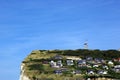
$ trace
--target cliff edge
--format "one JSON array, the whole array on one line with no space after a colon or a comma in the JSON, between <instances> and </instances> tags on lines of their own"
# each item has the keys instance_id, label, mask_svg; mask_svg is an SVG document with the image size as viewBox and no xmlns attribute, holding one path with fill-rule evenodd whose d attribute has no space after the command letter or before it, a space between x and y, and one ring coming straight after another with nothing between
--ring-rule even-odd
<instances>
[{"instance_id":1,"label":"cliff edge","mask_svg":"<svg viewBox=\"0 0 120 80\"><path fill-rule=\"evenodd\" d=\"M92 50L82 49L79 49L75 50L35 50L30 53L23 61L21 65L20 80L82 80L80 79L84 80L87 78L92 78L92 77L96 78L100 77L115 78L120 79L120 51L114 50Z\"/></svg>"}]
</instances>

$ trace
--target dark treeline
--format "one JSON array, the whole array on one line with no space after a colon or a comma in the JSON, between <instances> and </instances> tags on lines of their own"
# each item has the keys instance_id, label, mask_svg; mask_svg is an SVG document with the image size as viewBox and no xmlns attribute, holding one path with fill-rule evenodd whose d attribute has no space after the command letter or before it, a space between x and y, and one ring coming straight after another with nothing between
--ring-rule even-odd
<instances>
[{"instance_id":1,"label":"dark treeline","mask_svg":"<svg viewBox=\"0 0 120 80\"><path fill-rule=\"evenodd\" d=\"M78 49L76 50L60 50L48 51L48 53L58 53L63 55L72 56L80 56L84 58L84 57L89 56L94 57L92 58L97 58L110 59L116 58L120 57L120 51L114 50L97 50L99 49L93 50L82 49Z\"/></svg>"}]
</instances>

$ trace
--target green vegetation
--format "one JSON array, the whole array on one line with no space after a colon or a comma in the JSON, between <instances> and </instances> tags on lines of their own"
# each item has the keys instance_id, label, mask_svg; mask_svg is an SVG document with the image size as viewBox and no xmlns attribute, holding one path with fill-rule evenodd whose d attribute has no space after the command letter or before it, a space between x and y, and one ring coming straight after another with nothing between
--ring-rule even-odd
<instances>
[{"instance_id":1,"label":"green vegetation","mask_svg":"<svg viewBox=\"0 0 120 80\"><path fill-rule=\"evenodd\" d=\"M63 51L63 55L74 56L78 56L82 57L91 56L94 58L98 58L109 59L118 58L120 56L120 52L116 50L106 50L102 51L98 50L87 50L83 49L80 49L76 50L65 50ZM59 51L59 53L60 53L60 52ZM62 52L61 51L61 53L62 53Z\"/></svg>"},{"instance_id":2,"label":"green vegetation","mask_svg":"<svg viewBox=\"0 0 120 80\"><path fill-rule=\"evenodd\" d=\"M109 67L108 74L106 75L100 75L100 76L104 76L105 78L105 76L113 78L119 78L120 80L120 76L117 75L120 75L120 73L117 73L112 70L112 67L107 64L107 61L110 60L112 61L113 59L118 58L120 57L120 51L114 50L108 50L104 51L98 50L88 50L82 49L79 49L75 50L38 50L32 51L30 55L28 55L22 63L26 64L25 65L24 67L25 73L25 75L29 77L32 80L40 79L41 80L64 80L66 78L66 80L67 80L67 78L72 79L70 80L74 79L81 78L79 79L86 78L94 75L87 75L87 70L92 70L96 72L99 70L105 70L102 67L103 65L98 65L100 66L96 68L92 67L88 67L84 66L82 67L78 67L78 62L75 60L73 60L74 65L70 65L68 66L66 61L67 59L66 55L67 56L72 57L70 56L78 57L84 59L86 59L86 57L92 57L93 59L97 58L101 58L105 60L104 65L108 65L107 66ZM55 70L58 70L62 68L60 68L55 68L51 67L50 62L51 60L52 62L52 60L56 62L59 60L61 60L63 65L62 67L63 68L65 68L68 70L64 70L61 75L60 73L59 75L55 74ZM81 71L79 75L74 75L72 72L75 70L79 70ZM62 59L57 59L53 58L57 55L58 55L62 57ZM89 63L89 66L93 66L94 64L94 62L86 62ZM114 62L116 66L117 65L120 64L120 62ZM93 76L98 77L99 77L99 75L94 74L96 75Z\"/></svg>"}]
</instances>

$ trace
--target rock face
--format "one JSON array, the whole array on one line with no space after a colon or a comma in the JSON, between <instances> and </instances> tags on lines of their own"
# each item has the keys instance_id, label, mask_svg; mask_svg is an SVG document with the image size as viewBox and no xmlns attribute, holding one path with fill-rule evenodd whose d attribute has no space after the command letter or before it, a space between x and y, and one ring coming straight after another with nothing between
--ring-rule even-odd
<instances>
[{"instance_id":1,"label":"rock face","mask_svg":"<svg viewBox=\"0 0 120 80\"><path fill-rule=\"evenodd\" d=\"M21 71L20 78L19 80L30 80L24 73L25 70L24 69L25 64L22 63L21 67Z\"/></svg>"}]
</instances>

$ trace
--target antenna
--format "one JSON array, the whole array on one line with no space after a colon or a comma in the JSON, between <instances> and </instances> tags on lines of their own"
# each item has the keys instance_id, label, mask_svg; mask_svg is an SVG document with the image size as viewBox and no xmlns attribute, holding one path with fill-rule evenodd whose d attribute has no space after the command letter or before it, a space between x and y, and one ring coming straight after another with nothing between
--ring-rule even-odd
<instances>
[{"instance_id":1,"label":"antenna","mask_svg":"<svg viewBox=\"0 0 120 80\"><path fill-rule=\"evenodd\" d=\"M86 40L84 44L84 49L88 49L88 40Z\"/></svg>"}]
</instances>

